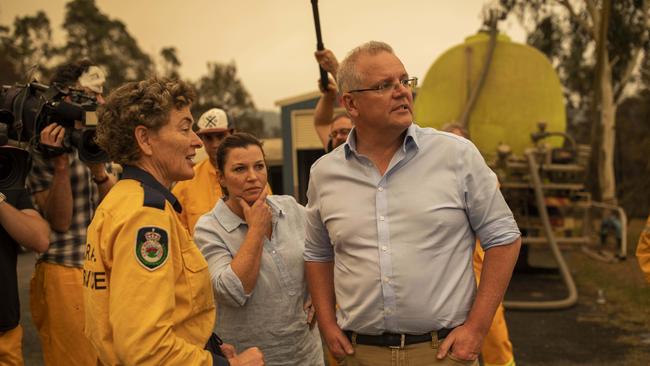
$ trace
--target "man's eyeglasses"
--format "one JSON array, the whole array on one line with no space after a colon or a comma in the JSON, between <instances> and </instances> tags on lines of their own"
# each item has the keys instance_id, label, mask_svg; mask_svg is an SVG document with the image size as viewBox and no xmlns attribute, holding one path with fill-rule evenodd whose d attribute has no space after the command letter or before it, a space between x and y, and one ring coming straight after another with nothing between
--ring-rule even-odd
<instances>
[{"instance_id":1,"label":"man's eyeglasses","mask_svg":"<svg viewBox=\"0 0 650 366\"><path fill-rule=\"evenodd\" d=\"M350 133L351 129L343 128L336 130L330 132L329 137L332 139L337 138L335 137L340 136L346 138L347 138L348 134Z\"/></svg>"},{"instance_id":2,"label":"man's eyeglasses","mask_svg":"<svg viewBox=\"0 0 650 366\"><path fill-rule=\"evenodd\" d=\"M395 90L399 85L411 90L417 86L417 77L413 77L401 80L397 83L391 82L385 82L375 87L370 88L358 89L347 91L350 93L372 91L374 91L380 94L383 94L387 92Z\"/></svg>"}]
</instances>

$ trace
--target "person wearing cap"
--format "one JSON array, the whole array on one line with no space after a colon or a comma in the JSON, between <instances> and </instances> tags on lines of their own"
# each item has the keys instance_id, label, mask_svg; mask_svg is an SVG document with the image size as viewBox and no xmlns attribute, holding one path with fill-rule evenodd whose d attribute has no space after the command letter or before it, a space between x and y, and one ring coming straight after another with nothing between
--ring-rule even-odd
<instances>
[{"instance_id":1,"label":"person wearing cap","mask_svg":"<svg viewBox=\"0 0 650 366\"><path fill-rule=\"evenodd\" d=\"M39 255L31 281L30 304L33 321L41 339L44 360L47 365L88 365L97 363L96 352L83 334L84 324L84 309L82 291L83 276L82 271L87 230L99 201L111 188L116 180L103 163L85 163L80 160L78 150L73 147L71 151L53 155L46 155L38 148L32 148L33 165L27 178L26 183L41 214L48 222L52 230L49 239L49 248ZM89 96L94 97L100 105L104 102L102 95L105 78L103 71L88 59L65 64L59 67L51 81L61 86L79 89ZM62 148L67 129L56 123L44 127L40 135L40 145L57 150ZM82 121L75 121L75 128L82 128Z\"/></svg>"},{"instance_id":2,"label":"person wearing cap","mask_svg":"<svg viewBox=\"0 0 650 366\"><path fill-rule=\"evenodd\" d=\"M202 215L210 211L223 195L218 179L216 157L216 152L223 139L235 132L233 118L220 108L212 108L201 115L195 127L197 134L202 140L208 159L198 163L194 168L195 174L193 179L179 182L175 186L172 191L184 208L180 216L181 221L188 231L193 234L195 224ZM267 191L270 195L270 189L267 184Z\"/></svg>"}]
</instances>

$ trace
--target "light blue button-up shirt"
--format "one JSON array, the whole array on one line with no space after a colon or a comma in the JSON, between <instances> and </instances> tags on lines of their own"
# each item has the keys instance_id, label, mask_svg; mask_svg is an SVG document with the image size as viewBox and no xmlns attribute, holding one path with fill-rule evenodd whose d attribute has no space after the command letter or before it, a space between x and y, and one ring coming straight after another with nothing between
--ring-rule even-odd
<instances>
[{"instance_id":1,"label":"light blue button-up shirt","mask_svg":"<svg viewBox=\"0 0 650 366\"><path fill-rule=\"evenodd\" d=\"M303 260L305 224L304 209L291 196L274 196L266 197L272 212L273 233L270 240L265 237L259 274L254 289L250 294L246 294L241 281L232 270L231 263L243 243L248 230L247 223L229 209L223 200L219 200L214 209L200 218L195 227L194 240L207 260L217 303L217 315L216 330L226 343L232 343L239 351L255 346L263 351L267 365L323 365L322 348L317 330L309 328L303 305L307 296Z\"/></svg>"},{"instance_id":2,"label":"light blue button-up shirt","mask_svg":"<svg viewBox=\"0 0 650 366\"><path fill-rule=\"evenodd\" d=\"M321 158L312 166L308 191L306 247L304 257L306 261L321 262L334 261L334 276L336 300L339 305L337 318L340 328L364 334L379 334L385 332L419 334L460 325L465 321L474 299L476 286L471 263L476 236L484 249L512 243L521 235L516 223L499 190L497 179L473 144L462 137L413 124L407 130L401 149L396 151L383 177L369 159L357 152L354 129L346 143Z\"/></svg>"}]
</instances>

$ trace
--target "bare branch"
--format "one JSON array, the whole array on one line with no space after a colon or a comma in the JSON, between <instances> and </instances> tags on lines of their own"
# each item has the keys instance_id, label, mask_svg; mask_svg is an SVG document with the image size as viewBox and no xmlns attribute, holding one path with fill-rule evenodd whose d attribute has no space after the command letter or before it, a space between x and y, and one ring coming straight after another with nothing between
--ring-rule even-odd
<instances>
[{"instance_id":1,"label":"bare branch","mask_svg":"<svg viewBox=\"0 0 650 366\"><path fill-rule=\"evenodd\" d=\"M584 0L586 5L587 11L590 15L592 20L593 20L594 28L598 29L601 25L600 23L601 19L600 16L600 12L596 5L594 0Z\"/></svg>"},{"instance_id":2,"label":"bare branch","mask_svg":"<svg viewBox=\"0 0 650 366\"><path fill-rule=\"evenodd\" d=\"M630 80L634 71L640 62L643 51L643 46L650 36L650 32L646 27L641 36L639 43L640 46L636 47L630 60L621 78L621 81L615 91L615 102L618 106L623 96L623 92L627 84ZM641 24L647 24L650 19L650 1L645 0L643 6L643 20Z\"/></svg>"},{"instance_id":3,"label":"bare branch","mask_svg":"<svg viewBox=\"0 0 650 366\"><path fill-rule=\"evenodd\" d=\"M584 19L579 16L569 1L570 0L556 0L567 9L571 17L587 32L593 36L594 40L597 38L596 26L591 25ZM594 15L590 12L593 24L596 24L595 20ZM591 1L587 1L588 4Z\"/></svg>"},{"instance_id":4,"label":"bare branch","mask_svg":"<svg viewBox=\"0 0 650 366\"><path fill-rule=\"evenodd\" d=\"M617 106L621 101L623 96L623 92L626 86L632 77L633 73L637 66L641 61L642 50L643 51L642 47L637 47L634 51L634 53L621 77L621 80L618 86L614 92L614 102Z\"/></svg>"}]
</instances>

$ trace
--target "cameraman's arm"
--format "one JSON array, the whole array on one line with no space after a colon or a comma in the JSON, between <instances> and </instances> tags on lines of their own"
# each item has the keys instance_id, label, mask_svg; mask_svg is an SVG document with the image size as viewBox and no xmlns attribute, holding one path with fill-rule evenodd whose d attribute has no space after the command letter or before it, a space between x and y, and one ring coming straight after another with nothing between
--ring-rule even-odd
<instances>
[{"instance_id":1,"label":"cameraman's arm","mask_svg":"<svg viewBox=\"0 0 650 366\"><path fill-rule=\"evenodd\" d=\"M52 229L58 232L67 232L72 222L73 206L73 202L72 191L70 181L70 172L69 159L67 153L51 158L54 169L52 180L49 189L33 193L36 203L44 214L45 218L50 224ZM54 123L47 126L41 131L40 138L40 144L56 147L62 146L62 142L65 134L65 128Z\"/></svg>"},{"instance_id":2,"label":"cameraman's arm","mask_svg":"<svg viewBox=\"0 0 650 366\"><path fill-rule=\"evenodd\" d=\"M117 178L112 174L107 172L104 163L100 163L92 164L88 163L87 165L91 172L92 177L93 181L97 184L99 195L100 202L116 182Z\"/></svg>"},{"instance_id":3,"label":"cameraman's arm","mask_svg":"<svg viewBox=\"0 0 650 366\"><path fill-rule=\"evenodd\" d=\"M0 203L0 223L9 235L19 244L40 253L46 251L49 245L49 236L50 230L46 221L33 209L25 209L19 210L9 203L5 201ZM29 197L25 197L28 201L29 205L24 207L32 206L29 201ZM17 207L21 207L19 202Z\"/></svg>"}]
</instances>

